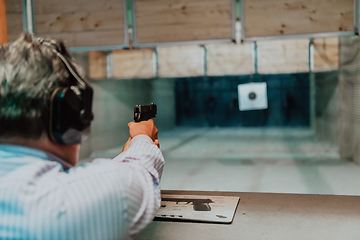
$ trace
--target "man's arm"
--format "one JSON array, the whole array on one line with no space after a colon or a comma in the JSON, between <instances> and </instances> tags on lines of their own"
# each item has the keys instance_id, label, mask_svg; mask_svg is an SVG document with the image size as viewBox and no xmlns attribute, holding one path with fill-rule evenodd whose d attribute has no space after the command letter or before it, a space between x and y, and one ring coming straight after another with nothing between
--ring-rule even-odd
<instances>
[{"instance_id":1,"label":"man's arm","mask_svg":"<svg viewBox=\"0 0 360 240\"><path fill-rule=\"evenodd\" d=\"M144 135L140 135L132 139L129 149L118 156L114 160L122 163L127 167L132 169L134 177L128 189L127 195L130 197L128 206L129 214L128 218L129 224L129 231L130 235L134 235L147 226L151 222L159 207L161 202L160 190L159 185L164 165L164 160L162 154L157 146L153 144L152 140L148 137ZM131 197L136 195L138 197Z\"/></svg>"},{"instance_id":2,"label":"man's arm","mask_svg":"<svg viewBox=\"0 0 360 240\"><path fill-rule=\"evenodd\" d=\"M127 143L125 144L123 153L117 156L114 160L124 163L135 170L134 179L137 178L137 180L133 181L133 185L130 189L129 196L134 194L133 189L140 189L137 193L139 197L133 200L129 205L129 227L130 235L136 234L147 225L151 222L160 205L161 200L159 184L164 166L164 160L162 154L159 149L158 139L158 131L153 120L149 120L136 123L132 122L128 123L130 137Z\"/></svg>"}]
</instances>

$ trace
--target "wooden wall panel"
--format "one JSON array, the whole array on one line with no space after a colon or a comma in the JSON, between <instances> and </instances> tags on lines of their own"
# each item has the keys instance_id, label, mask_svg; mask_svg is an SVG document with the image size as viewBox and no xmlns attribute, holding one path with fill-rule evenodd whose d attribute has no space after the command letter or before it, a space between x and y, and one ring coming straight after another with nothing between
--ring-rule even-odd
<instances>
[{"instance_id":1,"label":"wooden wall panel","mask_svg":"<svg viewBox=\"0 0 360 240\"><path fill-rule=\"evenodd\" d=\"M107 78L107 53L103 51L90 51L89 54L89 77L93 79L96 79Z\"/></svg>"},{"instance_id":2,"label":"wooden wall panel","mask_svg":"<svg viewBox=\"0 0 360 240\"><path fill-rule=\"evenodd\" d=\"M99 1L91 0L63 0L59 1L55 0L34 0L34 10L36 13L41 15L44 14L59 13L57 14L66 13L73 13L77 11L75 10L86 12L93 12L105 10L110 10L108 11L123 9L123 0L97 0ZM8 0L13 1L15 0Z\"/></svg>"},{"instance_id":3,"label":"wooden wall panel","mask_svg":"<svg viewBox=\"0 0 360 240\"><path fill-rule=\"evenodd\" d=\"M354 0L267 0L244 0L244 8L245 38L269 36L277 36L301 34L354 31Z\"/></svg>"},{"instance_id":4,"label":"wooden wall panel","mask_svg":"<svg viewBox=\"0 0 360 240\"><path fill-rule=\"evenodd\" d=\"M23 22L22 5L22 1L20 0L5 0L6 13L7 21L7 25L8 41L11 42L17 39L23 31Z\"/></svg>"},{"instance_id":5,"label":"wooden wall panel","mask_svg":"<svg viewBox=\"0 0 360 240\"><path fill-rule=\"evenodd\" d=\"M135 0L135 8L136 40L138 44L188 41L216 39L232 39L231 23L232 13L231 0L199 0L195 1L191 0Z\"/></svg>"},{"instance_id":6,"label":"wooden wall panel","mask_svg":"<svg viewBox=\"0 0 360 240\"><path fill-rule=\"evenodd\" d=\"M339 66L339 62L338 64L339 58L338 56L339 52L339 39L337 38L322 38L320 39L314 39L314 69L312 69L316 72L325 71L338 70Z\"/></svg>"},{"instance_id":7,"label":"wooden wall panel","mask_svg":"<svg viewBox=\"0 0 360 240\"><path fill-rule=\"evenodd\" d=\"M229 44L210 44L206 45L207 51L207 74L212 76L229 75L254 74L254 59L253 55L254 49L254 43L233 44Z\"/></svg>"},{"instance_id":8,"label":"wooden wall panel","mask_svg":"<svg viewBox=\"0 0 360 240\"><path fill-rule=\"evenodd\" d=\"M123 0L78 0L74 1L70 0L34 0L35 25L36 35L47 36L47 35L65 40L68 46L73 47L102 46L121 45L125 45L124 28L124 17Z\"/></svg>"},{"instance_id":9,"label":"wooden wall panel","mask_svg":"<svg viewBox=\"0 0 360 240\"><path fill-rule=\"evenodd\" d=\"M292 39L290 40L284 40L262 41L258 41L258 69L259 73L265 74L274 73L286 73L305 72L309 72L308 49L308 39Z\"/></svg>"},{"instance_id":10,"label":"wooden wall panel","mask_svg":"<svg viewBox=\"0 0 360 240\"><path fill-rule=\"evenodd\" d=\"M42 34L38 36L50 36L57 39L61 39L65 41L67 47L77 47L98 46L119 45L120 42L124 42L123 38L123 34L121 32L109 30L110 31L88 32L60 33Z\"/></svg>"},{"instance_id":11,"label":"wooden wall panel","mask_svg":"<svg viewBox=\"0 0 360 240\"><path fill-rule=\"evenodd\" d=\"M113 78L151 78L155 77L154 58L153 56L154 54L153 50L149 49L140 49L136 50L113 50Z\"/></svg>"},{"instance_id":12,"label":"wooden wall panel","mask_svg":"<svg viewBox=\"0 0 360 240\"><path fill-rule=\"evenodd\" d=\"M107 11L87 12L79 12L65 13L57 14L59 13L37 15L36 20L37 34L48 33L71 32L88 31L96 31L97 29L106 30L119 29L118 26L123 20L119 12L115 10Z\"/></svg>"},{"instance_id":13,"label":"wooden wall panel","mask_svg":"<svg viewBox=\"0 0 360 240\"><path fill-rule=\"evenodd\" d=\"M199 46L176 46L172 47L158 47L158 57L159 77L181 77L196 76L200 76L204 74L204 49Z\"/></svg>"},{"instance_id":14,"label":"wooden wall panel","mask_svg":"<svg viewBox=\"0 0 360 240\"><path fill-rule=\"evenodd\" d=\"M22 2L24 1L20 0L5 0L6 10L7 12L12 13L18 13L22 14L23 9Z\"/></svg>"}]
</instances>

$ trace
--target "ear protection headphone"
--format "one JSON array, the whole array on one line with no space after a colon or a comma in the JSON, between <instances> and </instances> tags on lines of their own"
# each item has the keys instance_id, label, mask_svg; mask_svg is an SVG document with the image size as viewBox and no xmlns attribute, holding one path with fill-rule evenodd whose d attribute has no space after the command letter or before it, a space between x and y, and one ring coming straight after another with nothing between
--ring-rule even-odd
<instances>
[{"instance_id":1,"label":"ear protection headphone","mask_svg":"<svg viewBox=\"0 0 360 240\"><path fill-rule=\"evenodd\" d=\"M54 90L51 95L50 106L50 118L48 133L51 140L56 143L70 145L83 143L87 139L90 133L90 124L93 119L92 106L93 91L90 85L87 84L77 73L75 69L63 55L61 52L61 48L55 40L47 41L38 37L39 43L49 46L54 53L60 58L70 73L70 77L74 78L76 84L68 87L59 87Z\"/></svg>"}]
</instances>

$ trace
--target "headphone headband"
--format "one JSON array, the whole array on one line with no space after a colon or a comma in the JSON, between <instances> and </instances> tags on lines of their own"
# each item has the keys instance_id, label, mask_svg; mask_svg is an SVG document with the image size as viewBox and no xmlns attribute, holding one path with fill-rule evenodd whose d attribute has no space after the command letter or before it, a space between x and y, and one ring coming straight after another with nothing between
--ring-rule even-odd
<instances>
[{"instance_id":1,"label":"headphone headband","mask_svg":"<svg viewBox=\"0 0 360 240\"><path fill-rule=\"evenodd\" d=\"M61 51L61 50L58 44L55 40L52 40L48 41L41 38L38 38L38 42L41 44L43 44L49 46L54 53L60 58L67 68L72 75L78 82L80 85L79 87L83 89L87 88L86 87L86 84L73 68L71 66L67 59L60 53Z\"/></svg>"}]
</instances>

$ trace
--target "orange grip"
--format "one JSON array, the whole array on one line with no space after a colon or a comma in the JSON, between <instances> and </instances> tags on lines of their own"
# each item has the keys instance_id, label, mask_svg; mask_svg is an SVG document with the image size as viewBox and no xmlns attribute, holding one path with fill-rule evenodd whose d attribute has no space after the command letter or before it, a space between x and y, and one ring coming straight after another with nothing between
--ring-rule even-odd
<instances>
[{"instance_id":1,"label":"orange grip","mask_svg":"<svg viewBox=\"0 0 360 240\"><path fill-rule=\"evenodd\" d=\"M5 0L0 0L0 44L6 43L7 41L7 30L6 15Z\"/></svg>"}]
</instances>

